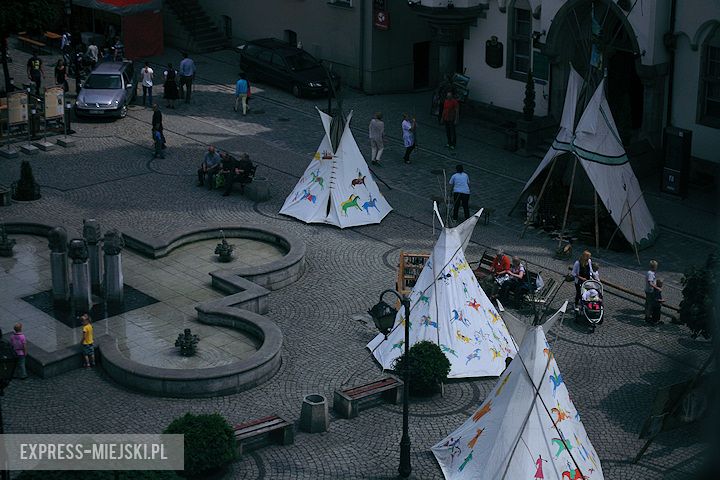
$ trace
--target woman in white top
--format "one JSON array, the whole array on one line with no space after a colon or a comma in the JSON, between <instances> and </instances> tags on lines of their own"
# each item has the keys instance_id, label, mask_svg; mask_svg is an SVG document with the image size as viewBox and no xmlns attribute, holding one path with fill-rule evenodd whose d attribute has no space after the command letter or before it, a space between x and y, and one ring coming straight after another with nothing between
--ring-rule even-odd
<instances>
[{"instance_id":1,"label":"woman in white top","mask_svg":"<svg viewBox=\"0 0 720 480\"><path fill-rule=\"evenodd\" d=\"M152 92L153 82L153 77L154 73L152 68L149 66L149 62L145 62L145 66L141 71L141 79L143 94L143 106L151 107L153 104ZM149 97L149 101L146 105L146 98Z\"/></svg>"},{"instance_id":2,"label":"woman in white top","mask_svg":"<svg viewBox=\"0 0 720 480\"><path fill-rule=\"evenodd\" d=\"M376 112L369 125L369 135L371 146L371 163L374 165L379 165L384 148L384 123L382 120L382 112Z\"/></svg>"},{"instance_id":3,"label":"woman in white top","mask_svg":"<svg viewBox=\"0 0 720 480\"><path fill-rule=\"evenodd\" d=\"M458 215L460 204L462 203L465 219L469 219L469 197L470 193L469 184L469 176L465 173L462 165L456 165L456 173L451 176L449 183L453 188L453 200L454 204L453 213L453 219L456 223L458 220Z\"/></svg>"},{"instance_id":4,"label":"woman in white top","mask_svg":"<svg viewBox=\"0 0 720 480\"><path fill-rule=\"evenodd\" d=\"M404 113L402 122L403 140L405 148L404 161L406 164L410 164L410 155L412 151L415 147L415 139L416 121L414 117L411 118L407 113Z\"/></svg>"}]
</instances>

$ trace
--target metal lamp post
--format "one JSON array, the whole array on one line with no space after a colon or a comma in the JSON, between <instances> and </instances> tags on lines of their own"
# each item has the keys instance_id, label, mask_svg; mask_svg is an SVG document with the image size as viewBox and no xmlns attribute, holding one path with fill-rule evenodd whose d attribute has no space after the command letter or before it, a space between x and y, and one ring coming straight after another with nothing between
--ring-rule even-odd
<instances>
[{"instance_id":1,"label":"metal lamp post","mask_svg":"<svg viewBox=\"0 0 720 480\"><path fill-rule=\"evenodd\" d=\"M4 389L8 386L14 375L16 366L18 361L17 355L11 345L7 342L1 339L2 333L0 330L0 396L4 394ZM3 464L0 476L4 480L9 479L9 473ZM0 401L0 435L4 433L1 403Z\"/></svg>"},{"instance_id":2,"label":"metal lamp post","mask_svg":"<svg viewBox=\"0 0 720 480\"><path fill-rule=\"evenodd\" d=\"M411 473L410 449L411 445L408 428L409 420L409 375L408 364L409 338L410 320L409 316L410 308L410 300L407 296L403 295L392 289L388 289L381 293L379 303L372 307L368 312L372 317L375 324L379 331L387 337L393 327L397 313L397 310L382 300L382 297L387 293L392 293L398 298L404 308L405 315L404 334L404 351L405 359L403 371L403 431L400 446L400 464L398 470L400 476L404 478L408 477Z\"/></svg>"}]
</instances>

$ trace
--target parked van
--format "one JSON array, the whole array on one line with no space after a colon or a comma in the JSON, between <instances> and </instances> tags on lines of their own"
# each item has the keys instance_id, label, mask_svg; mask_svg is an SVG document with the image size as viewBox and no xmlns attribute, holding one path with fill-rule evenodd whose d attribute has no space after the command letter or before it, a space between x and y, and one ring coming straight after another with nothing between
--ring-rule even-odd
<instances>
[{"instance_id":1,"label":"parked van","mask_svg":"<svg viewBox=\"0 0 720 480\"><path fill-rule=\"evenodd\" d=\"M98 65L89 75L82 85L75 104L75 111L78 116L112 116L123 118L127 115L128 105L136 98L136 86L133 63L128 61L120 62L105 62Z\"/></svg>"}]
</instances>

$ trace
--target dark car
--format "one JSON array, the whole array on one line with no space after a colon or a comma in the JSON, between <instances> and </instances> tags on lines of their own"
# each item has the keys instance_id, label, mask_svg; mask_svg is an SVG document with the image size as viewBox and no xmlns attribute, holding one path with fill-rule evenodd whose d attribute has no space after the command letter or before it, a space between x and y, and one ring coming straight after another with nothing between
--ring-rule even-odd
<instances>
[{"instance_id":1,"label":"dark car","mask_svg":"<svg viewBox=\"0 0 720 480\"><path fill-rule=\"evenodd\" d=\"M133 63L129 61L121 62L105 62L100 64L94 69L83 83L75 104L75 111L78 116L112 116L123 118L127 115L128 107L135 97L136 92Z\"/></svg>"},{"instance_id":2,"label":"dark car","mask_svg":"<svg viewBox=\"0 0 720 480\"><path fill-rule=\"evenodd\" d=\"M338 75L328 71L320 62L307 52L280 40L270 38L250 41L237 47L240 57L240 68L254 81L261 81L290 91L297 97L308 95L326 95L330 93L328 78L328 72L337 90L340 79Z\"/></svg>"}]
</instances>

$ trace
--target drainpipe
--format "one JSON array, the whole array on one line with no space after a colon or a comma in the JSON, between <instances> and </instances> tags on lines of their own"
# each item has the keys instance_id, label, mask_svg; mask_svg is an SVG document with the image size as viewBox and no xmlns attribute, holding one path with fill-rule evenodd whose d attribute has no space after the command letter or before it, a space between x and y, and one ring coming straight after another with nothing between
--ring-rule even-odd
<instances>
[{"instance_id":1,"label":"drainpipe","mask_svg":"<svg viewBox=\"0 0 720 480\"><path fill-rule=\"evenodd\" d=\"M674 32L675 30L676 16L677 0L671 0L670 23L669 28L669 32L664 35L664 43L669 52L669 58L668 62L669 66L668 79L668 89L666 115L666 126L672 126L672 110L673 94L674 72L675 51L677 44L677 40Z\"/></svg>"},{"instance_id":2,"label":"drainpipe","mask_svg":"<svg viewBox=\"0 0 720 480\"><path fill-rule=\"evenodd\" d=\"M364 74L365 52L365 0L359 0L359 53L358 51L359 59L359 90L364 92Z\"/></svg>"}]
</instances>

